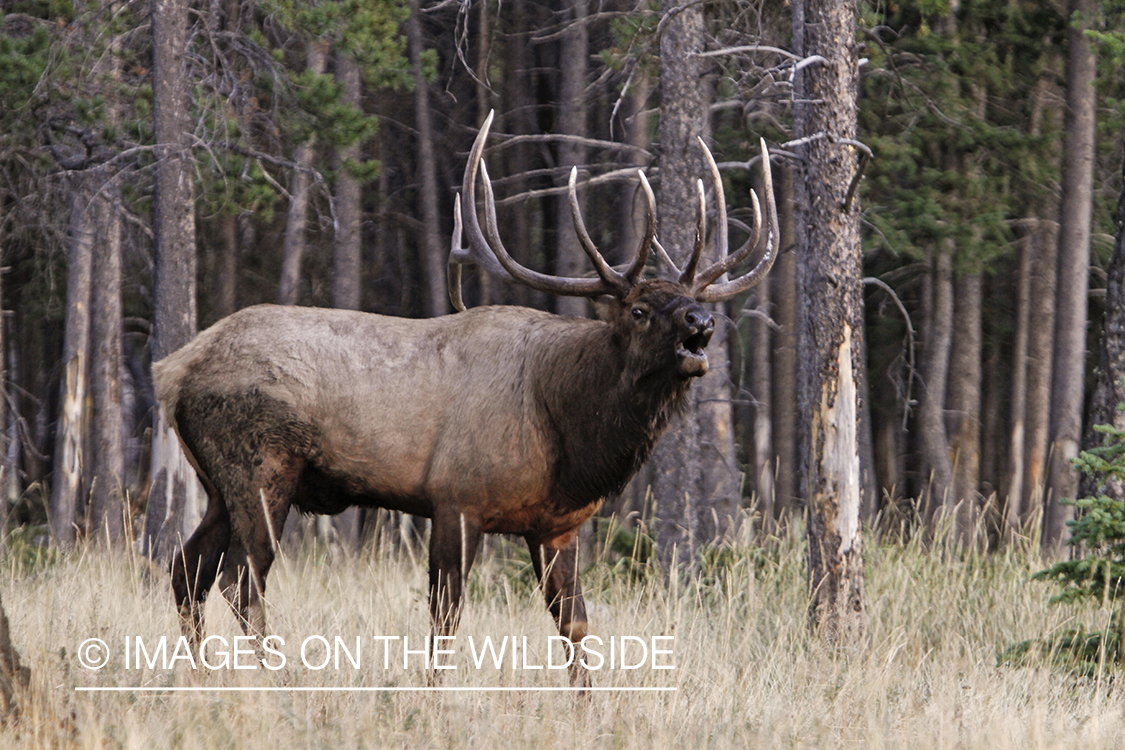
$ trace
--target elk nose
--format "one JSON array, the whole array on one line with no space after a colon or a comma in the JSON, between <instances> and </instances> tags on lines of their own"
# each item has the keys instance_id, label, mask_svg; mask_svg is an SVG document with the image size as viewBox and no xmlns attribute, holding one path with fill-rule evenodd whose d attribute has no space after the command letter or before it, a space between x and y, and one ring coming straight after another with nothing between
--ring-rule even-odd
<instances>
[{"instance_id":1,"label":"elk nose","mask_svg":"<svg viewBox=\"0 0 1125 750\"><path fill-rule=\"evenodd\" d=\"M704 308L694 308L686 310L683 321L685 326L696 333L708 333L714 330L714 321L712 316Z\"/></svg>"}]
</instances>

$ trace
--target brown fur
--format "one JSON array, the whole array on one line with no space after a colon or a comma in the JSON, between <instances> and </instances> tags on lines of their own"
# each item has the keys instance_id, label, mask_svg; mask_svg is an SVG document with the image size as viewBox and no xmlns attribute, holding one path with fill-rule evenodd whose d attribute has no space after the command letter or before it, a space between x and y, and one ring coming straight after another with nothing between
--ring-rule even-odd
<instances>
[{"instance_id":1,"label":"brown fur","mask_svg":"<svg viewBox=\"0 0 1125 750\"><path fill-rule=\"evenodd\" d=\"M605 494L619 491L644 461L706 361L702 353L714 324L709 316L678 283L643 281L623 300L612 300L606 322L569 318L515 307L488 307L436 319L412 320L337 310L268 306L248 308L223 320L153 367L157 393L211 499L203 521L173 560L173 586L186 635L202 638L202 603L216 578L249 633L264 629L259 598L274 557L274 546L291 504L305 512L336 513L351 505L384 507L433 518L430 548L430 605L436 631L447 634L455 628L463 583L483 532L517 534L526 539L550 609L562 633L578 642L586 632L585 610L576 576L577 528L594 513Z\"/></svg>"}]
</instances>

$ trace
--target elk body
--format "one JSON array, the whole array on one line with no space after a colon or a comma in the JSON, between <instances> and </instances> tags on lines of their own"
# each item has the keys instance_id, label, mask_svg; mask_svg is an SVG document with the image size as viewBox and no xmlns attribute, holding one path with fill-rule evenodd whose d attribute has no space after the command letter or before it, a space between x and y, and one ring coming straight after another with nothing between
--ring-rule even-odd
<instances>
[{"instance_id":1,"label":"elk body","mask_svg":"<svg viewBox=\"0 0 1125 750\"><path fill-rule=\"evenodd\" d=\"M757 282L773 262L777 235L766 153L762 145L771 240L758 267L736 280L716 282L752 252L758 232L738 252L697 273L705 217L702 182L695 252L677 281L640 278L651 246L668 258L656 239L652 190L640 175L648 201L648 232L636 258L624 272L608 267L585 233L570 184L576 229L598 272L598 278L568 279L539 274L514 263L499 240L490 182L483 172L485 230L480 229L474 189L491 115L477 138L466 169L451 261L451 297L460 305L460 263L477 263L492 273L551 293L610 298L604 321L565 317L518 307L482 307L434 319L405 319L350 311L265 305L247 308L222 320L153 367L157 394L210 498L202 524L172 559L172 583L184 633L198 645L203 633L202 604L216 579L247 633L262 635L266 631L261 600L281 530L291 506L308 513L334 514L354 505L399 510L432 519L429 553L430 610L435 634L451 634L456 626L463 586L483 532L523 536L549 608L562 635L577 644L587 633L586 613L577 576L577 531L608 494L619 491L650 454L656 440L684 401L692 379L707 372L705 349L715 324L701 302L728 298ZM725 257L726 219L719 173L705 147L719 204L718 243ZM469 249L459 248L462 221L467 229ZM585 683L585 672L575 671L571 678Z\"/></svg>"}]
</instances>

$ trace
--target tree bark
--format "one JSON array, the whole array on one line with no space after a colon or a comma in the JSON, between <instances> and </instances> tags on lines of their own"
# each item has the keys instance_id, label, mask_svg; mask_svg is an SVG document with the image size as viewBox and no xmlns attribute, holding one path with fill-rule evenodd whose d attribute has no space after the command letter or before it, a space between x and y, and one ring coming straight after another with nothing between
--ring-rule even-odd
<instances>
[{"instance_id":1,"label":"tree bark","mask_svg":"<svg viewBox=\"0 0 1125 750\"><path fill-rule=\"evenodd\" d=\"M82 482L87 440L86 427L87 372L90 330L91 269L96 235L94 196L89 175L78 175L72 190L70 247L68 253L67 306L59 401L59 416L56 434L50 502L50 525L52 543L63 549L71 549L75 544L77 515L82 496Z\"/></svg>"},{"instance_id":2,"label":"tree bark","mask_svg":"<svg viewBox=\"0 0 1125 750\"><path fill-rule=\"evenodd\" d=\"M560 46L560 88L557 106L557 129L560 134L587 136L587 109L586 100L588 41L586 0L571 0L566 19L568 26L562 35ZM557 235L556 275L568 277L582 277L590 267L576 233L571 228L569 200L565 193L556 197ZM558 146L558 165L564 173L562 180L568 179L570 167L584 165L587 149L581 144L564 141ZM558 313L580 316L587 316L590 305L585 298L563 297L557 300ZM585 191L579 191L579 206L585 209Z\"/></svg>"},{"instance_id":3,"label":"tree bark","mask_svg":"<svg viewBox=\"0 0 1125 750\"><path fill-rule=\"evenodd\" d=\"M771 363L772 346L770 321L768 317L772 311L769 284L764 283L756 287L752 295L758 315L751 318L749 328L749 345L747 349L750 388L749 397L753 404L752 431L754 484L758 498L758 506L762 514L765 530L773 531L774 526L776 494L774 484L775 468L773 441Z\"/></svg>"},{"instance_id":4,"label":"tree bark","mask_svg":"<svg viewBox=\"0 0 1125 750\"><path fill-rule=\"evenodd\" d=\"M1057 281L1057 223L1053 221L1040 221L1033 240L1034 253L1032 263L1031 297L1035 302L1035 308L1029 332L1028 357L1028 386L1026 408L1024 507L1028 509L1026 517L1041 523L1045 505L1043 500L1046 488L1047 462L1050 428L1050 412L1055 323L1055 297Z\"/></svg>"},{"instance_id":5,"label":"tree bark","mask_svg":"<svg viewBox=\"0 0 1125 750\"><path fill-rule=\"evenodd\" d=\"M154 0L151 15L154 53L153 117L156 163L153 214L154 244L152 361L158 361L188 343L196 334L196 250L193 168L191 145L192 126L187 65L188 2L184 0ZM198 507L197 481L160 406L154 415L151 480L144 534L144 552L151 557L164 562L195 523Z\"/></svg>"},{"instance_id":6,"label":"tree bark","mask_svg":"<svg viewBox=\"0 0 1125 750\"><path fill-rule=\"evenodd\" d=\"M121 373L122 363L121 222L113 194L100 196L97 202L98 225L98 240L93 260L91 396L92 408L91 444L93 457L93 465L88 534L92 539L114 545L121 543L124 535L124 460Z\"/></svg>"},{"instance_id":7,"label":"tree bark","mask_svg":"<svg viewBox=\"0 0 1125 750\"><path fill-rule=\"evenodd\" d=\"M774 370L772 377L773 441L776 460L775 518L782 521L796 512L798 507L797 404L796 314L797 308L793 169L787 164L780 164L776 172L777 180L776 186L779 217L779 256L770 272L771 298L774 304L774 319L778 327L773 333L774 349L772 355Z\"/></svg>"},{"instance_id":8,"label":"tree bark","mask_svg":"<svg viewBox=\"0 0 1125 750\"><path fill-rule=\"evenodd\" d=\"M427 296L426 303L429 316L434 317L445 314L448 310L446 282L446 260L440 234L435 156L434 151L434 137L427 83L424 79L421 60L423 45L419 0L413 0L408 27L409 54L413 71L415 116L418 133L418 168L420 173L421 189L419 200L423 223L422 230L422 248L426 277Z\"/></svg>"},{"instance_id":9,"label":"tree bark","mask_svg":"<svg viewBox=\"0 0 1125 750\"><path fill-rule=\"evenodd\" d=\"M952 467L949 456L949 443L944 418L944 411L952 333L953 301L951 248L942 241L933 262L932 277L932 300L929 319L926 328L925 346L922 367L923 388L918 418L922 450L924 490L922 505L923 515L930 527L939 520L950 493L952 480Z\"/></svg>"},{"instance_id":10,"label":"tree bark","mask_svg":"<svg viewBox=\"0 0 1125 750\"><path fill-rule=\"evenodd\" d=\"M278 303L284 305L295 305L300 298L301 267L307 247L307 237L309 197L312 183L311 171L315 155L315 135L307 141L297 146L293 159L295 166L290 184L290 198L282 250L283 256L278 295ZM311 39L308 44L305 67L315 75L323 75L327 65L328 42L320 39Z\"/></svg>"},{"instance_id":11,"label":"tree bark","mask_svg":"<svg viewBox=\"0 0 1125 750\"><path fill-rule=\"evenodd\" d=\"M740 474L734 448L725 319L720 307L716 315L719 324L707 350L710 363L709 373L692 387L689 407L657 445L652 464L659 559L666 570L693 570L699 546L723 539L734 525L739 503ZM661 39L660 192L658 199L659 233L663 244L679 263L688 257L693 246L696 198L694 186L703 166L697 139L705 132L707 107L700 63L695 54L703 48L703 15L701 5L682 6L677 0L665 0L663 7L668 19Z\"/></svg>"},{"instance_id":12,"label":"tree bark","mask_svg":"<svg viewBox=\"0 0 1125 750\"><path fill-rule=\"evenodd\" d=\"M1108 269L1105 306L1105 317L1102 332L1099 360L1091 402L1087 429L1084 443L1087 448L1102 444L1102 435L1091 429L1094 425L1109 424L1119 430L1125 430L1125 411L1119 406L1125 403L1125 163L1122 172L1123 184L1115 215L1116 233L1114 251ZM1111 476L1099 490L1093 477L1083 477L1080 495L1086 497L1100 493L1118 500L1125 500L1125 480Z\"/></svg>"},{"instance_id":13,"label":"tree bark","mask_svg":"<svg viewBox=\"0 0 1125 750\"><path fill-rule=\"evenodd\" d=\"M856 6L842 0L798 0L793 6L793 48L802 57L821 55L825 62L806 66L795 74L794 137L805 141L797 150L803 174L795 175L798 304L797 331L802 494L807 502L809 553L809 625L829 643L853 646L865 636L867 624L864 595L863 542L860 530L861 487L857 432L861 381L864 321L858 208L855 202L845 209L845 194L858 166L854 148L838 141L855 138L859 62L855 42Z\"/></svg>"},{"instance_id":14,"label":"tree bark","mask_svg":"<svg viewBox=\"0 0 1125 750\"><path fill-rule=\"evenodd\" d=\"M1078 455L1081 440L1086 346L1088 276L1093 197L1093 165L1095 146L1095 60L1092 43L1084 31L1093 25L1098 6L1093 0L1071 0L1067 81L1066 138L1063 178L1063 197L1060 213L1055 341L1053 364L1051 410L1050 491L1047 496L1044 521L1043 548L1050 554L1059 554L1067 536L1066 521L1073 517L1073 506L1060 504L1061 500L1076 497L1079 476L1069 462Z\"/></svg>"},{"instance_id":15,"label":"tree bark","mask_svg":"<svg viewBox=\"0 0 1125 750\"><path fill-rule=\"evenodd\" d=\"M1007 543L1013 543L1022 532L1026 513L1024 501L1025 445L1028 387L1031 286L1032 234L1023 238L1020 249L1016 285L1016 317L1012 356L1012 367L1008 459L1005 485L1001 491L1005 500L1004 513L1004 538Z\"/></svg>"},{"instance_id":16,"label":"tree bark","mask_svg":"<svg viewBox=\"0 0 1125 750\"><path fill-rule=\"evenodd\" d=\"M965 274L954 282L953 334L950 359L947 404L951 424L950 437L952 488L947 507L955 516L955 537L961 545L967 546L978 542L974 532L978 528L981 506L979 499L981 448L980 444L981 412L981 324L982 282L980 274Z\"/></svg>"},{"instance_id":17,"label":"tree bark","mask_svg":"<svg viewBox=\"0 0 1125 750\"><path fill-rule=\"evenodd\" d=\"M9 430L9 387L8 354L7 317L4 313L3 275L4 261L4 221L3 208L0 206L0 554L6 549L7 533L12 484L14 476L15 463L10 451L12 434Z\"/></svg>"}]
</instances>

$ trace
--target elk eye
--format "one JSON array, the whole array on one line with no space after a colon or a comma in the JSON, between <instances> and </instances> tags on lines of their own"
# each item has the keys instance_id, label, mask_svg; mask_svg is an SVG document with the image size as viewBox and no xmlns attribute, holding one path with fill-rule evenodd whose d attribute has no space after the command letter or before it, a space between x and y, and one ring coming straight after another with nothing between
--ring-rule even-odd
<instances>
[{"instance_id":1,"label":"elk eye","mask_svg":"<svg viewBox=\"0 0 1125 750\"><path fill-rule=\"evenodd\" d=\"M634 307L631 312L634 320L639 321L644 320L647 316L647 312L644 308L638 307Z\"/></svg>"}]
</instances>

